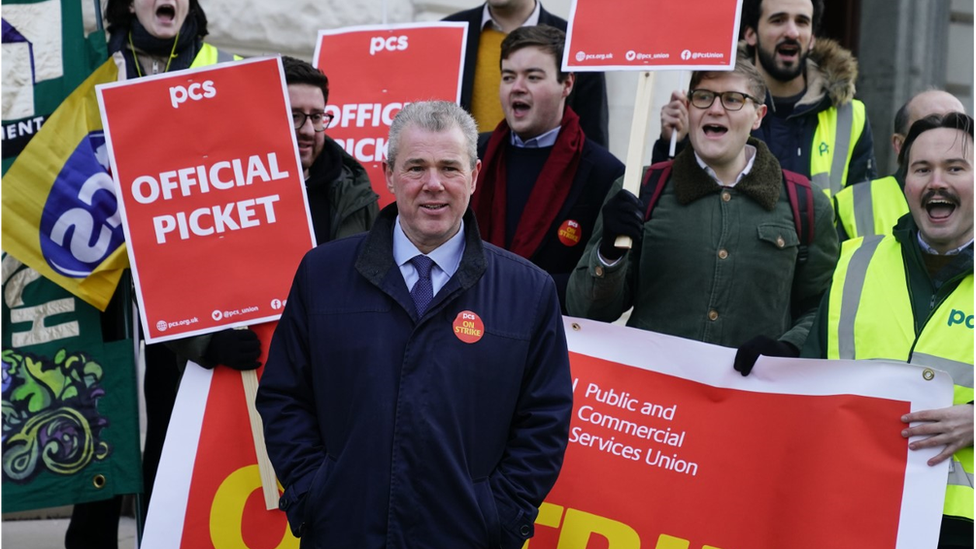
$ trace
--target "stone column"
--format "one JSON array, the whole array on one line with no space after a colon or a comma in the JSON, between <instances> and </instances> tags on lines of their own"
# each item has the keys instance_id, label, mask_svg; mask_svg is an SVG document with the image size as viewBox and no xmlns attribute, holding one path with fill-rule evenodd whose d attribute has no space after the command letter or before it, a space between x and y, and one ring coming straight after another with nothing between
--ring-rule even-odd
<instances>
[{"instance_id":1,"label":"stone column","mask_svg":"<svg viewBox=\"0 0 976 549\"><path fill-rule=\"evenodd\" d=\"M865 104L872 127L879 175L894 173L896 162L889 138L893 132L893 118L898 109L914 94L931 87L944 88L946 83L946 57L950 16L950 0L862 0L859 67L859 77L857 83L857 95Z\"/></svg>"}]
</instances>

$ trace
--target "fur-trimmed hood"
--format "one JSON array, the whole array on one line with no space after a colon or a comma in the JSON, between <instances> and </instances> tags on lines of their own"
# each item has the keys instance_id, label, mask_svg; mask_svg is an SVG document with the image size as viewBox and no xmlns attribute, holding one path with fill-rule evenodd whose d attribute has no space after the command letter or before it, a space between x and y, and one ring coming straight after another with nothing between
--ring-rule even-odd
<instances>
[{"instance_id":1,"label":"fur-trimmed hood","mask_svg":"<svg viewBox=\"0 0 976 549\"><path fill-rule=\"evenodd\" d=\"M827 95L835 108L854 99L855 92L855 83L858 73L858 63L850 51L844 48L837 41L827 38L817 38L814 48L810 52L806 66L807 92L797 105L817 104ZM738 54L753 59L748 53L746 41L741 40Z\"/></svg>"}]
</instances>

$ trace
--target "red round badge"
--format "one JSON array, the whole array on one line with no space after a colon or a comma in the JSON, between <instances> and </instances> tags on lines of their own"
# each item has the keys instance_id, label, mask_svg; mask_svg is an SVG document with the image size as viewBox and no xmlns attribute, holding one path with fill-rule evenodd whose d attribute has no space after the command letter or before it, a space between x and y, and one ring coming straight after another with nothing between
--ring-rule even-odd
<instances>
[{"instance_id":1,"label":"red round badge","mask_svg":"<svg viewBox=\"0 0 976 549\"><path fill-rule=\"evenodd\" d=\"M577 245L580 241L582 237L582 231L578 222L573 220L566 220L561 225L558 231L558 238L563 245L570 247Z\"/></svg>"},{"instance_id":2,"label":"red round badge","mask_svg":"<svg viewBox=\"0 0 976 549\"><path fill-rule=\"evenodd\" d=\"M484 326L482 321L478 315L471 311L461 311L456 317L453 324L453 330L458 339L469 344L479 341L484 336Z\"/></svg>"}]
</instances>

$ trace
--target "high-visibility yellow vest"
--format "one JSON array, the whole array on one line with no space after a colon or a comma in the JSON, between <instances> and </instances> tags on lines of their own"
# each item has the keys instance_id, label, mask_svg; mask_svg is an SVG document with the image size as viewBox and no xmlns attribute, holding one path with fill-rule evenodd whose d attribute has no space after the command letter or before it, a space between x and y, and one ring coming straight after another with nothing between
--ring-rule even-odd
<instances>
[{"instance_id":1,"label":"high-visibility yellow vest","mask_svg":"<svg viewBox=\"0 0 976 549\"><path fill-rule=\"evenodd\" d=\"M954 384L953 404L964 404L973 401L974 366L974 289L973 274L969 273L959 284L930 314L917 338L907 279L900 243L891 235L870 237L846 241L836 268L830 293L827 335L827 359L888 359L908 362L947 371L952 377ZM973 461L973 446L955 452L951 459L943 514L974 519Z\"/></svg>"},{"instance_id":2,"label":"high-visibility yellow vest","mask_svg":"<svg viewBox=\"0 0 976 549\"><path fill-rule=\"evenodd\" d=\"M865 236L891 234L893 227L902 216L910 211L902 189L894 175L868 182L856 183L842 189L834 195L835 205L836 221L845 231L850 239Z\"/></svg>"},{"instance_id":3,"label":"high-visibility yellow vest","mask_svg":"<svg viewBox=\"0 0 976 549\"><path fill-rule=\"evenodd\" d=\"M190 66L191 69L212 65L217 63L241 59L241 57L223 51L209 44L204 43L201 49L195 57Z\"/></svg>"},{"instance_id":4,"label":"high-visibility yellow vest","mask_svg":"<svg viewBox=\"0 0 976 549\"><path fill-rule=\"evenodd\" d=\"M835 194L848 184L847 180L849 165L855 146L864 130L866 119L865 106L860 100L853 100L840 106L828 108L818 113L818 124L814 137L810 153L811 163L810 168L811 180L825 190L828 196Z\"/></svg>"}]
</instances>

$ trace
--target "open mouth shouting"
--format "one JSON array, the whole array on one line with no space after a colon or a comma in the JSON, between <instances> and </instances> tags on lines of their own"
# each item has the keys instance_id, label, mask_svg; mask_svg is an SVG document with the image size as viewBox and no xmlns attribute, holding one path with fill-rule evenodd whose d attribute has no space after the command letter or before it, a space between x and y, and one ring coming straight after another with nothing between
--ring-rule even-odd
<instances>
[{"instance_id":1,"label":"open mouth shouting","mask_svg":"<svg viewBox=\"0 0 976 549\"><path fill-rule=\"evenodd\" d=\"M714 123L710 123L702 126L702 130L706 137L711 138L719 138L725 135L728 131L728 127L720 124Z\"/></svg>"},{"instance_id":2,"label":"open mouth shouting","mask_svg":"<svg viewBox=\"0 0 976 549\"><path fill-rule=\"evenodd\" d=\"M934 192L927 193L921 201L924 208L930 221L934 223L938 223L943 222L949 219L960 204L957 198L945 193L943 190L938 193Z\"/></svg>"},{"instance_id":3,"label":"open mouth shouting","mask_svg":"<svg viewBox=\"0 0 976 549\"><path fill-rule=\"evenodd\" d=\"M788 65L798 62L801 51L801 47L798 41L792 40L786 40L779 44L776 49L777 57L783 62Z\"/></svg>"},{"instance_id":4,"label":"open mouth shouting","mask_svg":"<svg viewBox=\"0 0 976 549\"><path fill-rule=\"evenodd\" d=\"M531 108L529 104L523 101L519 100L513 100L511 104L511 108L513 116L517 118L521 118L526 116Z\"/></svg>"},{"instance_id":5,"label":"open mouth shouting","mask_svg":"<svg viewBox=\"0 0 976 549\"><path fill-rule=\"evenodd\" d=\"M156 17L163 23L170 23L174 22L176 15L176 10L175 6L168 4L162 4L157 7L155 13Z\"/></svg>"}]
</instances>

